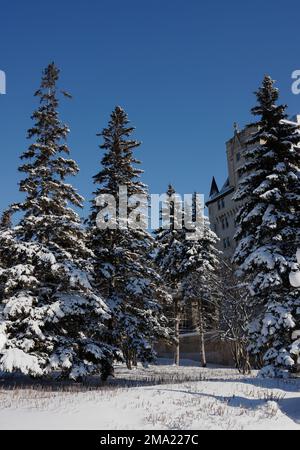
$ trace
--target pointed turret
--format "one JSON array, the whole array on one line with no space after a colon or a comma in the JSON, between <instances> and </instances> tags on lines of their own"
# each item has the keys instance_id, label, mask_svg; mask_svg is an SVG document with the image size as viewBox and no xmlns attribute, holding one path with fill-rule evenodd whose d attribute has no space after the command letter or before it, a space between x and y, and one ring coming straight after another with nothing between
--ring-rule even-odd
<instances>
[{"instance_id":1,"label":"pointed turret","mask_svg":"<svg viewBox=\"0 0 300 450\"><path fill-rule=\"evenodd\" d=\"M169 184L168 187L166 194L170 197L176 193L176 192L172 184Z\"/></svg>"},{"instance_id":2,"label":"pointed turret","mask_svg":"<svg viewBox=\"0 0 300 450\"><path fill-rule=\"evenodd\" d=\"M219 193L219 190L214 176L212 179L212 180L210 192L209 196L211 197Z\"/></svg>"}]
</instances>

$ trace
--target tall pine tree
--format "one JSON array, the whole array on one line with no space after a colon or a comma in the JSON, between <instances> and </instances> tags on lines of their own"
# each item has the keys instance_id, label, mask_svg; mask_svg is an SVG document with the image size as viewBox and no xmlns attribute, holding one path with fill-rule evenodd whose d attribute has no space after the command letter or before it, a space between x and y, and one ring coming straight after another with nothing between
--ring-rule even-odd
<instances>
[{"instance_id":1,"label":"tall pine tree","mask_svg":"<svg viewBox=\"0 0 300 450\"><path fill-rule=\"evenodd\" d=\"M174 187L170 183L166 192L166 201L163 207L161 220L163 225L157 230L155 230L156 244L157 248L155 258L155 262L162 276L165 281L172 300L172 305L167 305L167 311L170 318L171 325L174 330L175 343L174 360L175 365L179 365L180 359L180 325L183 309L183 301L181 293L181 284L182 275L179 269L182 251L182 247L181 243L183 239L182 223L183 219L181 212L179 216L175 209L183 207L178 201ZM169 223L165 223L165 220L169 220ZM171 306L172 313L169 312Z\"/></svg>"},{"instance_id":2,"label":"tall pine tree","mask_svg":"<svg viewBox=\"0 0 300 450\"><path fill-rule=\"evenodd\" d=\"M33 114L34 126L28 131L28 138L33 141L21 157L24 162L19 169L25 176L20 185L20 190L26 194L25 201L13 207L23 214L19 223L11 229L1 227L0 240L0 259L5 262L4 268L1 272L1 280L4 286L4 295L1 313L2 346L1 351L1 368L9 372L18 371L35 376L46 375L54 371L62 377L68 377L76 380L90 374L99 373L105 378L111 370L113 352L112 348L101 341L105 330L105 322L109 317L109 310L97 291L92 287L92 280L86 261L90 254L85 242L85 232L78 215L71 206L81 207L82 199L73 187L65 181L66 177L76 175L79 169L74 160L63 157L70 153L66 141L69 130L67 126L60 121L58 113L58 94L57 83L59 76L59 69L52 63L44 70L40 89L35 94L41 104Z\"/></svg>"},{"instance_id":3,"label":"tall pine tree","mask_svg":"<svg viewBox=\"0 0 300 450\"><path fill-rule=\"evenodd\" d=\"M199 333L200 341L200 360L203 367L207 366L205 344L205 333L212 329L217 329L219 325L220 293L218 282L219 278L220 253L216 247L218 239L215 233L210 228L209 220L204 216L201 233L198 239L185 242L186 248L183 259L185 270L182 285L182 290L184 294L184 304L191 307L196 315L196 322Z\"/></svg>"},{"instance_id":4,"label":"tall pine tree","mask_svg":"<svg viewBox=\"0 0 300 450\"><path fill-rule=\"evenodd\" d=\"M134 212L135 206L130 203L130 196L139 195L147 197L147 188L140 180L141 170L136 166L141 163L134 157L134 151L141 143L131 138L134 129L129 123L127 115L121 107L117 106L112 113L108 126L100 135L104 141L100 148L104 150L101 170L94 177L94 181L97 187L92 204L92 210L88 222L90 241L90 247L94 254L94 268L95 278L102 293L107 299L112 312L112 317L108 339L120 349L122 357L129 368L138 361L145 363L152 361L155 357L154 344L160 338L169 339L169 332L166 319L162 313L161 303L166 299L167 295L162 286L162 281L153 266L151 255L153 248L153 239L140 222L133 228L130 214ZM113 220L114 228L99 227L97 223L97 217L104 212L105 204L99 205L96 199L101 198L107 194L112 196L116 203L116 214L112 217L108 214L109 221ZM128 211L128 217L122 216L119 192L119 187L127 189L128 200L125 206ZM141 220L145 214L141 213Z\"/></svg>"},{"instance_id":5,"label":"tall pine tree","mask_svg":"<svg viewBox=\"0 0 300 450\"><path fill-rule=\"evenodd\" d=\"M245 163L241 170L242 179L234 199L244 203L237 217L238 225L236 236L238 243L233 262L239 267L238 274L251 281L249 285L253 307L257 313L257 320L251 325L251 351L256 355L263 353L264 374L275 376L296 368L299 351L295 352L295 346L291 347L292 330L300 327L300 301L299 290L292 289L289 282L290 269L295 265L296 243L299 239L300 213L299 209L300 199L299 171L300 167L299 145L300 141L299 126L287 120L286 106L277 105L278 93L271 78L266 76L256 94L258 104L252 110L252 114L260 116L258 121L253 124L256 130L248 142L248 148L244 151Z\"/></svg>"},{"instance_id":6,"label":"tall pine tree","mask_svg":"<svg viewBox=\"0 0 300 450\"><path fill-rule=\"evenodd\" d=\"M185 310L191 311L196 307L197 318L196 322L200 333L200 358L203 366L206 365L204 334L206 327L215 313L216 297L213 293L215 289L212 279L218 266L218 252L216 248L217 236L210 230L207 218L203 217L199 221L201 209L198 198L195 193L191 205L185 204L176 196L173 186L169 185L166 194L167 201L163 207L163 212L169 209L166 217L169 221L156 231L156 238L158 246L156 257L156 263L169 288L173 301L173 317L176 345L174 358L175 364L179 365L180 355L179 335L181 318ZM187 212L187 207L192 209L192 215Z\"/></svg>"}]
</instances>

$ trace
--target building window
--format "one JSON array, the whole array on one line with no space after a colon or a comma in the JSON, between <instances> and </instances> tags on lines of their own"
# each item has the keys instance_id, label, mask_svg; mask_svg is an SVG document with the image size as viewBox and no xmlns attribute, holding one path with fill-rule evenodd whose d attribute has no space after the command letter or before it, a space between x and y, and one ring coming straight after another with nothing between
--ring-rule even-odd
<instances>
[{"instance_id":1,"label":"building window","mask_svg":"<svg viewBox=\"0 0 300 450\"><path fill-rule=\"evenodd\" d=\"M223 239L223 246L225 250L227 247L227 239Z\"/></svg>"},{"instance_id":2,"label":"building window","mask_svg":"<svg viewBox=\"0 0 300 450\"><path fill-rule=\"evenodd\" d=\"M236 161L240 161L241 156L239 151L238 153L237 151L236 157Z\"/></svg>"},{"instance_id":3,"label":"building window","mask_svg":"<svg viewBox=\"0 0 300 450\"><path fill-rule=\"evenodd\" d=\"M218 201L218 210L219 210L225 207L225 200L223 199L219 200Z\"/></svg>"},{"instance_id":4,"label":"building window","mask_svg":"<svg viewBox=\"0 0 300 450\"><path fill-rule=\"evenodd\" d=\"M227 217L225 217L221 219L222 229L228 228L229 227L229 223Z\"/></svg>"}]
</instances>

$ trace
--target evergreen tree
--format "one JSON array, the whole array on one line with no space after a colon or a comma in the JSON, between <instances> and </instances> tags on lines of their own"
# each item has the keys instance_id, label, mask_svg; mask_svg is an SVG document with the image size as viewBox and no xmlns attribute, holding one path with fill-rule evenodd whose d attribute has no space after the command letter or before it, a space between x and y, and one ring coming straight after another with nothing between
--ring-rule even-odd
<instances>
[{"instance_id":1,"label":"evergreen tree","mask_svg":"<svg viewBox=\"0 0 300 450\"><path fill-rule=\"evenodd\" d=\"M294 355L294 357L296 360L296 364L294 368L295 371L298 372L300 371L300 356L299 352L300 342L300 333L299 329L293 332L291 337L292 339L292 344L290 352ZM293 267L294 270L290 273L289 277L291 286L299 291L300 289L300 249L298 248L296 255L297 260L297 264Z\"/></svg>"},{"instance_id":2,"label":"evergreen tree","mask_svg":"<svg viewBox=\"0 0 300 450\"><path fill-rule=\"evenodd\" d=\"M13 208L11 207L3 211L3 212L0 219L0 236L4 235L5 233L9 234L11 233L7 233L12 227L12 220ZM0 261L0 276L5 267L7 267L7 261L3 254L3 258ZM4 284L0 277L0 303L2 302L4 293Z\"/></svg>"},{"instance_id":3,"label":"evergreen tree","mask_svg":"<svg viewBox=\"0 0 300 450\"><path fill-rule=\"evenodd\" d=\"M90 374L101 372L103 377L110 373L113 353L111 346L101 342L105 327L105 322L109 317L109 309L93 286L86 261L90 255L85 242L85 232L78 215L71 206L81 207L82 198L71 185L65 182L66 177L76 175L79 169L74 161L63 156L70 153L66 141L70 129L60 121L58 113L58 94L57 83L59 76L59 71L53 62L44 70L40 89L35 94L41 103L33 115L34 124L28 133L28 137L32 142L27 151L22 154L21 158L24 162L19 169L25 176L20 185L20 190L26 194L24 202L14 205L14 209L23 214L18 224L12 228L1 229L0 238L0 258L4 263L4 268L1 272L1 280L4 286L4 296L1 313L2 350L1 365L2 370L11 372L15 370L34 376L46 375L54 371L62 377L68 377L76 380Z\"/></svg>"},{"instance_id":4,"label":"evergreen tree","mask_svg":"<svg viewBox=\"0 0 300 450\"><path fill-rule=\"evenodd\" d=\"M94 272L98 287L107 299L112 312L112 317L108 339L120 349L122 356L129 368L139 360L143 363L151 362L155 358L154 345L159 338L169 339L169 331L167 327L167 321L162 312L161 304L167 297L160 278L153 266L151 255L153 248L153 239L142 224L145 219L145 212L140 212L137 224L131 216L137 206L130 201L131 196L135 195L144 196L147 200L147 188L140 180L141 170L136 167L141 163L134 157L134 151L141 143L131 138L134 128L130 125L126 113L118 105L112 113L108 126L100 135L105 141L99 147L105 151L102 161L101 170L94 177L94 181L97 186L92 203L92 210L88 222L90 241L90 247L94 254ZM116 201L116 210L112 218L108 213L108 218L114 227L102 227L96 222L99 215L104 213L106 205L98 204L97 200L108 194ZM125 217L121 210L121 197L119 193L120 186L127 190L128 201L125 199L128 216Z\"/></svg>"},{"instance_id":5,"label":"evergreen tree","mask_svg":"<svg viewBox=\"0 0 300 450\"><path fill-rule=\"evenodd\" d=\"M166 192L166 202L163 203L161 220L163 225L155 232L157 248L155 262L162 276L165 281L172 299L172 313L167 315L172 315L171 323L174 330L175 344L174 363L179 366L180 356L180 343L179 339L181 318L183 311L183 300L181 291L182 271L180 268L183 248L182 243L184 239L184 233L182 229L183 221L181 210L182 205L178 201L174 187L170 183ZM179 209L179 215L177 212Z\"/></svg>"},{"instance_id":6,"label":"evergreen tree","mask_svg":"<svg viewBox=\"0 0 300 450\"><path fill-rule=\"evenodd\" d=\"M173 186L169 185L166 197L169 200L163 208L170 208L168 228L163 226L156 232L158 247L156 262L168 285L173 299L174 315L174 326L177 345L175 351L175 364L179 364L179 327L182 314L185 310L192 311L196 306L198 328L200 335L200 356L202 365L206 366L204 339L204 332L215 318L217 309L215 287L212 281L216 275L218 264L219 253L216 247L217 237L209 228L208 219L204 217L199 222L198 217L201 206L195 193L191 205L183 205L177 200ZM191 206L192 212L190 219L186 209Z\"/></svg>"},{"instance_id":7,"label":"evergreen tree","mask_svg":"<svg viewBox=\"0 0 300 450\"><path fill-rule=\"evenodd\" d=\"M218 271L220 260L220 253L216 247L218 239L214 232L211 230L208 219L204 218L202 233L198 240L188 242L184 260L186 269L182 284L184 296L184 303L193 307L197 317L196 321L200 338L200 360L203 367L206 367L205 334L208 330L217 328L219 324L220 292L218 283L219 279Z\"/></svg>"},{"instance_id":8,"label":"evergreen tree","mask_svg":"<svg viewBox=\"0 0 300 450\"><path fill-rule=\"evenodd\" d=\"M245 163L241 170L242 177L234 199L244 203L237 216L238 226L236 237L238 244L234 257L234 262L239 267L238 274L250 280L249 288L252 298L252 304L257 314L257 320L252 323L250 350L256 355L263 353L264 375L278 375L295 368L297 360L295 346L291 347L291 335L294 328L299 326L299 308L300 304L299 291L291 288L289 281L290 268L295 266L296 241L299 241L299 227L300 223L299 202L300 198L299 171L300 165L298 145L300 141L299 126L287 120L286 106L277 105L278 92L271 77L265 76L262 85L256 93L258 104L252 110L252 114L260 116L258 122L251 124L256 130L248 141L248 146L244 153Z\"/></svg>"},{"instance_id":9,"label":"evergreen tree","mask_svg":"<svg viewBox=\"0 0 300 450\"><path fill-rule=\"evenodd\" d=\"M11 221L12 216L12 212L11 208L7 208L3 213L0 219L0 228L3 229L8 229L12 227L12 219Z\"/></svg>"},{"instance_id":10,"label":"evergreen tree","mask_svg":"<svg viewBox=\"0 0 300 450\"><path fill-rule=\"evenodd\" d=\"M298 265L292 268L295 270L291 271L291 272L289 276L290 282L293 287L298 288L300 287L300 248L298 248L296 255Z\"/></svg>"}]
</instances>

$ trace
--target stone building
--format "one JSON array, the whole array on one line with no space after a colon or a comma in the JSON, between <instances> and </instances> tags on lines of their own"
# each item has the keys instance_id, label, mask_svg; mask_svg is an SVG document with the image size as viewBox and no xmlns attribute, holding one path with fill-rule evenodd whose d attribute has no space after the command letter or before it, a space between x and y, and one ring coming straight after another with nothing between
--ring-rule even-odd
<instances>
[{"instance_id":1,"label":"stone building","mask_svg":"<svg viewBox=\"0 0 300 450\"><path fill-rule=\"evenodd\" d=\"M255 129L253 128L246 128L241 131L237 130L236 124L234 135L230 140L226 142L227 165L228 175L226 180L220 190L214 177L213 177L210 190L209 199L206 203L208 210L211 227L213 231L217 234L220 239L218 246L225 256L229 258L232 256L235 248L234 236L236 227L235 217L240 205L232 199L238 185L239 179L239 169L244 161L243 152L247 147L246 143Z\"/></svg>"},{"instance_id":2,"label":"stone building","mask_svg":"<svg viewBox=\"0 0 300 450\"><path fill-rule=\"evenodd\" d=\"M214 177L213 177L208 201L206 203L208 210L209 217L212 230L216 233L220 240L218 245L220 250L223 252L225 257L231 258L235 249L236 245L234 238L236 227L235 216L241 205L233 200L232 198L237 188L240 179L239 170L244 161L243 153L246 148L252 148L246 144L251 135L256 131L254 127L248 128L238 131L236 124L234 135L230 140L226 142L227 165L228 175L226 180L220 190ZM294 123L300 123L300 115L297 115L290 120Z\"/></svg>"}]
</instances>

